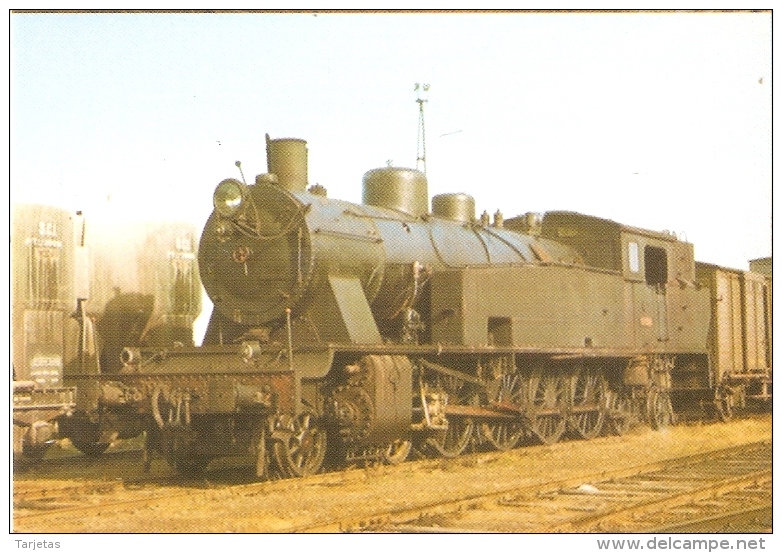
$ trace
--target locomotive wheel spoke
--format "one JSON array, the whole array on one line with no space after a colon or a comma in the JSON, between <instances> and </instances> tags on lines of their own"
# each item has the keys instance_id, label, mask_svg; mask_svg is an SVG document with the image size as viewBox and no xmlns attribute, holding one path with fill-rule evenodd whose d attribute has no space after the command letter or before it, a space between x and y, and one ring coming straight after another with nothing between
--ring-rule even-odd
<instances>
[{"instance_id":1,"label":"locomotive wheel spoke","mask_svg":"<svg viewBox=\"0 0 782 553\"><path fill-rule=\"evenodd\" d=\"M551 445L559 441L566 428L566 419L560 415L538 415L533 418L530 425L532 431L542 444Z\"/></svg>"},{"instance_id":2,"label":"locomotive wheel spoke","mask_svg":"<svg viewBox=\"0 0 782 553\"><path fill-rule=\"evenodd\" d=\"M436 431L433 435L427 438L426 444L440 456L446 458L452 458L461 454L468 446L472 437L474 426L472 419L460 417L449 417L447 430Z\"/></svg>"},{"instance_id":3,"label":"locomotive wheel spoke","mask_svg":"<svg viewBox=\"0 0 782 553\"><path fill-rule=\"evenodd\" d=\"M305 412L294 418L289 428L290 432L286 438L275 441L273 448L276 462L283 473L290 477L300 477L315 474L322 468L325 459L327 440L326 430L320 426L313 415Z\"/></svg>"},{"instance_id":4,"label":"locomotive wheel spoke","mask_svg":"<svg viewBox=\"0 0 782 553\"><path fill-rule=\"evenodd\" d=\"M497 422L494 421L481 424L481 433L488 443L495 449L499 451L505 451L514 448L518 443L523 435L523 426L517 422L505 422L507 421Z\"/></svg>"},{"instance_id":5,"label":"locomotive wheel spoke","mask_svg":"<svg viewBox=\"0 0 782 553\"><path fill-rule=\"evenodd\" d=\"M616 435L621 436L628 432L633 422L633 415L629 399L622 396L617 393L612 392L611 395L609 414L609 425L612 432Z\"/></svg>"},{"instance_id":6,"label":"locomotive wheel spoke","mask_svg":"<svg viewBox=\"0 0 782 553\"><path fill-rule=\"evenodd\" d=\"M598 410L591 410L571 415L568 422L577 435L586 440L592 439L598 436L603 426L604 415L602 411Z\"/></svg>"},{"instance_id":7,"label":"locomotive wheel spoke","mask_svg":"<svg viewBox=\"0 0 782 553\"><path fill-rule=\"evenodd\" d=\"M651 391L649 398L647 408L648 419L653 429L658 430L663 430L671 423L672 417L672 408L668 392L658 391Z\"/></svg>"},{"instance_id":8,"label":"locomotive wheel spoke","mask_svg":"<svg viewBox=\"0 0 782 553\"><path fill-rule=\"evenodd\" d=\"M577 435L584 439L591 439L598 436L603 426L605 412L606 384L602 374L593 370L579 371L573 380L572 395L572 403L573 411L568 418L568 424Z\"/></svg>"},{"instance_id":9,"label":"locomotive wheel spoke","mask_svg":"<svg viewBox=\"0 0 782 553\"><path fill-rule=\"evenodd\" d=\"M434 455L446 458L454 458L461 454L470 443L474 430L474 422L470 417L447 416L448 426L446 430L432 430L424 439L423 450ZM478 402L478 398L471 386L459 379L442 374L438 374L433 376L433 389L441 390L448 398L448 403L455 405L473 405Z\"/></svg>"},{"instance_id":10,"label":"locomotive wheel spoke","mask_svg":"<svg viewBox=\"0 0 782 553\"><path fill-rule=\"evenodd\" d=\"M408 440L401 440L401 439L393 442L383 451L382 458L385 463L392 465L396 465L405 461L408 457L412 449L412 442Z\"/></svg>"},{"instance_id":11,"label":"locomotive wheel spoke","mask_svg":"<svg viewBox=\"0 0 782 553\"><path fill-rule=\"evenodd\" d=\"M516 446L524 434L524 425L519 421L490 421L481 424L480 430L483 437L493 448L499 451L506 451ZM523 384L524 380L522 374L518 372L514 372L502 376L499 380L499 385L496 395L496 402L501 405L513 406L519 409L523 408L524 398L523 394L524 388Z\"/></svg>"},{"instance_id":12,"label":"locomotive wheel spoke","mask_svg":"<svg viewBox=\"0 0 782 553\"><path fill-rule=\"evenodd\" d=\"M544 444L550 445L559 441L567 426L567 419L562 415L568 401L567 394L568 387L566 379L562 376L552 375L541 376L540 374L532 378L530 387L532 408L528 415L531 432Z\"/></svg>"}]
</instances>

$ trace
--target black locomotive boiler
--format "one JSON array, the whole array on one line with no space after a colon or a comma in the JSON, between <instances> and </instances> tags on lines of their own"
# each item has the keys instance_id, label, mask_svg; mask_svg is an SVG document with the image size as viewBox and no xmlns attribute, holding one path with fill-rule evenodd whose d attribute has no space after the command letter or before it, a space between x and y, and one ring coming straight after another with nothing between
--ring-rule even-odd
<instances>
[{"instance_id":1,"label":"black locomotive boiler","mask_svg":"<svg viewBox=\"0 0 782 553\"><path fill-rule=\"evenodd\" d=\"M295 139L267 140L267 171L250 185L227 178L214 190L214 211L204 228L197 254L201 279L214 307L202 347L125 348L120 372L91 376L101 388L90 407L99 426L121 425L123 435L144 428L148 452L159 452L183 472L202 468L215 456L252 457L260 477L273 465L286 476L315 473L327 462L363 459L404 460L413 445L436 455L456 456L472 443L502 449L514 447L524 436L553 444L567 432L589 440L607 428L619 434L640 419L657 428L667 426L680 406L729 404L735 390L719 381L711 369L712 317L710 291L696 279L693 246L669 234L630 227L608 220L565 211L503 219L501 215L475 217L474 199L463 193L435 195L430 213L426 177L417 170L389 167L365 173L362 205L328 198L322 186L308 187L306 142Z\"/></svg>"}]
</instances>

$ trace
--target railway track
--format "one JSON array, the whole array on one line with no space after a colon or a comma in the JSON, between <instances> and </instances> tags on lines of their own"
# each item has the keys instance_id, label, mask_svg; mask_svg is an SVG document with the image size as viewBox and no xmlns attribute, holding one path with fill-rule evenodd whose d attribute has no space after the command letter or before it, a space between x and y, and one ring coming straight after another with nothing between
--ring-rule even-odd
<instances>
[{"instance_id":1,"label":"railway track","mask_svg":"<svg viewBox=\"0 0 782 553\"><path fill-rule=\"evenodd\" d=\"M152 473L143 475L137 458L126 459L135 470L118 477L116 466L103 466L99 460L81 463L74 460L79 476L58 467L55 475L25 474L28 479L14 482L14 531L117 532L237 531L242 532L468 532L565 532L658 530L695 521L707 528L766 528L763 503L770 502L770 418L737 422L726 426L682 426L673 428L667 436L641 431L630 436L518 449L511 452L476 453L453 459L425 459L394 466L373 465L297 479L254 482L250 470L214 467L196 480L173 476L162 459L153 462ZM765 441L726 449L718 448L745 442L752 434ZM663 511L680 517L654 517L663 505ZM80 464L89 464L90 474L81 474ZM613 469L596 472L595 465ZM548 473L554 480L544 481Z\"/></svg>"},{"instance_id":2,"label":"railway track","mask_svg":"<svg viewBox=\"0 0 782 553\"><path fill-rule=\"evenodd\" d=\"M652 532L667 533L767 533L772 531L773 508L770 502L760 507L735 510L721 514L709 516L688 522L677 524L667 524L656 529ZM772 491L768 490L769 496Z\"/></svg>"},{"instance_id":3,"label":"railway track","mask_svg":"<svg viewBox=\"0 0 782 553\"><path fill-rule=\"evenodd\" d=\"M148 502L157 498L164 493L184 496L192 493L198 489L199 485L193 481L184 481L180 476L150 476L98 481L68 482L58 485L21 487L13 492L13 503L16 520L32 519L52 513L73 513L78 517L116 506Z\"/></svg>"},{"instance_id":4,"label":"railway track","mask_svg":"<svg viewBox=\"0 0 782 553\"><path fill-rule=\"evenodd\" d=\"M639 531L674 531L678 528L699 528L697 524L681 522L694 519L704 527L721 519L738 519L748 513L765 513L771 506L771 442L763 442L684 458L596 474L590 478L578 477L545 484L440 502L412 509L393 510L296 528L300 532L413 532L420 533L481 532L616 532Z\"/></svg>"}]
</instances>

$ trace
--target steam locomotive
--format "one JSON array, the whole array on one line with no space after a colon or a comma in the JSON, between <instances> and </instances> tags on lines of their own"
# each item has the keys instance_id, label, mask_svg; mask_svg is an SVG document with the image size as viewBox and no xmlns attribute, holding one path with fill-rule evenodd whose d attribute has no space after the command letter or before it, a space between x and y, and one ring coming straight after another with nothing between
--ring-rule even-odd
<instances>
[{"instance_id":1,"label":"steam locomotive","mask_svg":"<svg viewBox=\"0 0 782 553\"><path fill-rule=\"evenodd\" d=\"M114 426L100 430L96 422L98 416L90 405L99 383L93 381L73 382L70 374L110 374L121 370L120 352L129 344L162 347L178 344L193 345L193 322L201 310L201 288L195 257L196 236L192 226L179 223L127 223L88 221L81 214L51 206L30 204L14 206L12 225L12 296L14 453L27 457L41 457L56 438L70 437L76 447L89 455L103 452L119 435Z\"/></svg>"},{"instance_id":2,"label":"steam locomotive","mask_svg":"<svg viewBox=\"0 0 782 553\"><path fill-rule=\"evenodd\" d=\"M607 429L621 434L637 421L664 428L682 408L706 407L726 418L745 395L748 381L770 380L770 279L750 273L738 273L736 302L730 304L731 317L751 303L758 308L751 332L739 326L720 328L719 294L703 282L724 277L721 267L695 266L693 246L668 233L645 230L578 213L555 212L504 219L501 214L476 216L474 198L460 192L432 197L430 213L426 176L416 170L394 167L371 170L364 175L362 204L331 199L320 185L308 187L306 142L266 137L268 173L257 176L253 185L229 177L218 184L213 196L214 210L203 230L197 254L201 280L214 305L202 347L125 347L119 371L71 374L80 391L94 387L82 407L94 423L93 436L109 431L125 436L145 431L147 455L160 454L182 472L202 470L213 457L235 456L251 459L260 478L273 469L288 477L317 473L324 465L373 459L394 463L404 460L412 449L446 457L457 456L472 444L506 450L526 438L552 445L566 433L589 440ZM750 333L757 349L751 367L743 353L725 362L718 332L725 332L743 348Z\"/></svg>"}]
</instances>

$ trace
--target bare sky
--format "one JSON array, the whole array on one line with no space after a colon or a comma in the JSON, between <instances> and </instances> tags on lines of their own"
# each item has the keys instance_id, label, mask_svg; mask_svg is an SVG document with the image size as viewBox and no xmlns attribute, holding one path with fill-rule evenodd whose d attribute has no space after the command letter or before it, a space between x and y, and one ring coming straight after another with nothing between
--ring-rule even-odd
<instances>
[{"instance_id":1,"label":"bare sky","mask_svg":"<svg viewBox=\"0 0 782 553\"><path fill-rule=\"evenodd\" d=\"M326 186L330 196L359 202L362 174L391 160L398 166L415 166L418 113L413 84L431 83L426 111L427 165L431 194L449 191L472 193L480 211L501 209L507 218L528 211L567 209L605 217L636 226L682 233L695 245L697 259L745 269L749 258L771 255L771 13L628 13L166 14L11 14L11 201L45 201L84 211L90 217L165 217L189 220L200 226L210 211L212 190L222 178L239 175L233 161L241 160L248 179L265 170L264 136L306 138L310 152L310 182Z\"/></svg>"}]
</instances>

